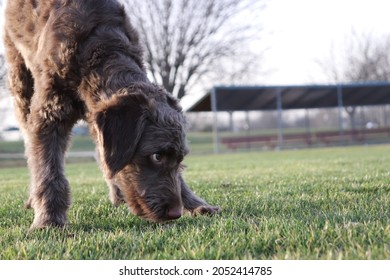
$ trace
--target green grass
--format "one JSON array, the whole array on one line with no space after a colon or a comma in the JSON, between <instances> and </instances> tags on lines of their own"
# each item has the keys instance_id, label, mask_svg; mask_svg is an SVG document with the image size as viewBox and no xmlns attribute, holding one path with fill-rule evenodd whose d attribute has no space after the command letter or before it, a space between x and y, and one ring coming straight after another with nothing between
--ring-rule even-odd
<instances>
[{"instance_id":1,"label":"green grass","mask_svg":"<svg viewBox=\"0 0 390 280\"><path fill-rule=\"evenodd\" d=\"M72 164L67 166L67 174L72 186L73 203L69 213L69 224L64 230L48 229L26 233L33 218L33 212L22 207L27 195L28 171L24 168L0 169L0 259L390 259L390 145L378 146L319 149L291 151L252 153L211 156L190 156L186 161L187 168L185 178L196 193L210 202L221 206L224 210L220 215L209 217L184 217L171 223L156 224L141 220L129 213L125 207L114 208L109 204L107 196L108 191L95 164Z\"/></svg>"},{"instance_id":2,"label":"green grass","mask_svg":"<svg viewBox=\"0 0 390 280\"><path fill-rule=\"evenodd\" d=\"M211 133L189 133L188 140L191 145L191 149L192 153L197 154L203 154L213 152L213 141ZM72 139L69 151L95 151L95 146L90 136L76 136L72 138ZM24 146L23 141L0 141L0 153L24 153Z\"/></svg>"},{"instance_id":3,"label":"green grass","mask_svg":"<svg viewBox=\"0 0 390 280\"><path fill-rule=\"evenodd\" d=\"M75 136L72 140L70 150L73 151L92 151L96 148L95 147L93 142L89 136ZM0 153L24 153L24 146L23 141L0 141Z\"/></svg>"}]
</instances>

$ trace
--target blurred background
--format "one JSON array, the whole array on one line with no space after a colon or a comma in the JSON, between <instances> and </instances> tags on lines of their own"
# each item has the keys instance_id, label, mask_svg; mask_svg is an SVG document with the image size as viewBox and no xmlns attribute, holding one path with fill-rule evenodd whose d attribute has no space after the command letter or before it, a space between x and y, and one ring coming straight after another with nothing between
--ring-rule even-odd
<instances>
[{"instance_id":1,"label":"blurred background","mask_svg":"<svg viewBox=\"0 0 390 280\"><path fill-rule=\"evenodd\" d=\"M389 1L383 0L255 0L143 0L121 0L129 15L132 23L139 31L145 50L145 62L150 80L163 86L181 101L189 122L189 140L192 153L199 154L253 150L296 149L337 145L364 145L390 142L390 93L387 89L390 78L390 29L388 22ZM207 109L197 113L192 108L205 98L210 98L214 87L279 87L325 85L372 85L381 85L380 89L385 97L375 104L361 100L353 106L324 106L294 109L278 108L264 110L260 108L241 109L227 111ZM22 139L13 112L12 98L7 88L6 76L7 68L4 59L4 49L1 41L0 48L0 164L6 165L13 164L19 159L24 162ZM93 159L94 146L88 135L88 127L81 121L73 130L73 144L68 158ZM2 12L6 1L0 0ZM2 14L0 25L5 20ZM326 135L322 139L317 135Z\"/></svg>"}]
</instances>

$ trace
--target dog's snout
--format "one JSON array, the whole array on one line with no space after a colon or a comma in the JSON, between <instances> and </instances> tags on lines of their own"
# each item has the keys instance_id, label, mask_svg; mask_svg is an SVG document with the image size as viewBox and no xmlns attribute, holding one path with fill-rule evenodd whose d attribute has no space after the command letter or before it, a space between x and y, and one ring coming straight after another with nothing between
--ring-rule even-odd
<instances>
[{"instance_id":1,"label":"dog's snout","mask_svg":"<svg viewBox=\"0 0 390 280\"><path fill-rule=\"evenodd\" d=\"M180 207L176 207L168 208L167 213L167 218L171 220L180 218L182 215L182 206L178 206Z\"/></svg>"}]
</instances>

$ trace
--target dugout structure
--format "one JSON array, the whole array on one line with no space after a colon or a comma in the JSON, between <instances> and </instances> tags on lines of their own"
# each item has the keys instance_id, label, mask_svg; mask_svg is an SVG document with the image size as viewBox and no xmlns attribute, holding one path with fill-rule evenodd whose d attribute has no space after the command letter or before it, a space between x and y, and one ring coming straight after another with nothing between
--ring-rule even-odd
<instances>
[{"instance_id":1,"label":"dugout structure","mask_svg":"<svg viewBox=\"0 0 390 280\"><path fill-rule=\"evenodd\" d=\"M243 146L252 147L259 143L267 143L269 147L280 149L284 147L287 142L298 138L310 146L321 141L325 144L336 143L343 145L351 140L362 143L371 134L382 134L390 139L390 130L387 119L390 117L387 108L390 103L390 83L361 83L357 84L315 85L271 86L216 86L211 91L199 98L183 104L184 110L188 112L213 112L213 145L215 154L219 152L221 144L233 148ZM221 137L219 130L219 118L221 112L238 112L236 111L247 112L256 111L267 112L272 111L277 114L276 127L276 133L268 135L245 135L225 137ZM320 131L314 132L306 131L298 133L285 133L283 117L289 110L304 109L333 109L333 115L337 114L338 122L338 128L332 131ZM385 106L383 110L383 120L381 126L366 129L348 128L344 125L345 112L347 108L367 107L368 106Z\"/></svg>"}]
</instances>

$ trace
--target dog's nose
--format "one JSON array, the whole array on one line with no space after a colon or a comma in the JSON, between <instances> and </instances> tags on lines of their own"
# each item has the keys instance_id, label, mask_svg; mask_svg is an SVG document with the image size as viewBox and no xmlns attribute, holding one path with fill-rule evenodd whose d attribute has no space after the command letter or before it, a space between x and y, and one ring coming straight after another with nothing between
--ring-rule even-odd
<instances>
[{"instance_id":1,"label":"dog's nose","mask_svg":"<svg viewBox=\"0 0 390 280\"><path fill-rule=\"evenodd\" d=\"M167 218L170 219L177 219L181 217L182 215L182 207L180 206L181 207L177 207L169 208L167 212Z\"/></svg>"}]
</instances>

